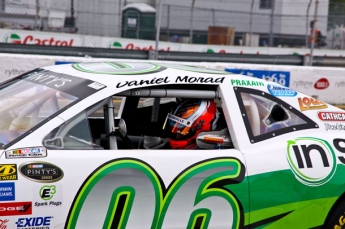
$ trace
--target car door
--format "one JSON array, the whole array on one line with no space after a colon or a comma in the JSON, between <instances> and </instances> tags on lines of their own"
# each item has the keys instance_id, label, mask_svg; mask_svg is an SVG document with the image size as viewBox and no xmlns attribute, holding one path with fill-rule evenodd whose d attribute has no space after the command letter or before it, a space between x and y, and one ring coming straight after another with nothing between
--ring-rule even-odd
<instances>
[{"instance_id":1,"label":"car door","mask_svg":"<svg viewBox=\"0 0 345 229\"><path fill-rule=\"evenodd\" d=\"M231 110L237 114L231 117L242 121L234 123L236 132L233 134L238 138L239 147L245 158L247 167L250 195L250 226L254 228L265 226L269 228L310 228L317 227L323 224L330 209L335 200L334 196L342 182L334 177L336 165L335 149L331 145L333 141L332 137L321 131L318 123L317 123L307 115L316 115L316 111L307 111L297 102L304 98L311 99L299 93L278 85L266 85L262 83L252 83L251 87L235 86L231 89L227 88L224 93L235 94L238 106ZM327 105L316 104L314 110L327 108Z\"/></svg>"},{"instance_id":2,"label":"car door","mask_svg":"<svg viewBox=\"0 0 345 229\"><path fill-rule=\"evenodd\" d=\"M245 224L248 213L248 191L245 162L242 154L236 148L224 149L195 150L139 149L116 149L103 139L120 138L112 135L111 123L113 115L121 118L122 109L126 109L125 102L130 98L122 98L120 103L116 105L116 99L110 98L91 106L87 99L79 103L79 107L88 104L86 109L68 120L67 111L59 115L60 119L52 120L44 126L37 134L46 133L43 137L43 145L47 150L47 157L43 158L21 160L17 162L18 168L22 172L19 177L20 187L25 187L30 194L21 193L19 198L32 201L32 214L42 217L54 217L51 221L57 228L97 228L108 227L131 228L179 228L184 227L193 228L198 227L221 228L238 227ZM108 117L108 122L104 122L96 113L108 110L107 114L100 115ZM43 169L50 169L55 172L53 176L46 176L42 173ZM99 129L103 129L105 123L108 130L108 136L99 133ZM97 117L103 122L102 128L97 121ZM90 116L97 122L90 124ZM112 103L115 103L115 114L112 114L113 108Z\"/></svg>"}]
</instances>

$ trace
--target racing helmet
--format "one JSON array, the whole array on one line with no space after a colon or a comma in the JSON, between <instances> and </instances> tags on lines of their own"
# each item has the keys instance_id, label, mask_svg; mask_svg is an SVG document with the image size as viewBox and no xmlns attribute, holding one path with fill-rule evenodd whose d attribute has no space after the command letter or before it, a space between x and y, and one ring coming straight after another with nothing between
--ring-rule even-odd
<instances>
[{"instance_id":1,"label":"racing helmet","mask_svg":"<svg viewBox=\"0 0 345 229\"><path fill-rule=\"evenodd\" d=\"M191 149L196 148L196 138L198 134L202 131L209 131L214 130L217 126L217 122L219 118L219 113L217 109L216 104L213 100L191 99L187 99L181 101L173 113L169 113L165 123L163 129L169 133L169 143L172 149Z\"/></svg>"}]
</instances>

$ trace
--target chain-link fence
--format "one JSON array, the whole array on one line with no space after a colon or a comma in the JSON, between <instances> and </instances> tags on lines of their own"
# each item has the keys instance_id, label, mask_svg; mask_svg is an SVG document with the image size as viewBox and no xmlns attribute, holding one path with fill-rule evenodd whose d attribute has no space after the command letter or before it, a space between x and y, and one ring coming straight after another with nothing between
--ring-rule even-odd
<instances>
[{"instance_id":1,"label":"chain-link fence","mask_svg":"<svg viewBox=\"0 0 345 229\"><path fill-rule=\"evenodd\" d=\"M0 42L9 42L13 43L95 47L109 47L133 49L153 49L157 31L157 25L160 25L159 39L161 43L159 47L165 50L196 51L213 51L209 48L201 48L201 45L246 46L289 47L308 47L313 43L318 48L343 49L345 36L343 26L345 22L345 3L325 0L234 0L230 1L216 0L177 0L173 1L135 0L61 0L57 1L49 0L0 0ZM51 32L42 35L37 32ZM315 31L314 37L310 35ZM185 50L187 43L189 48Z\"/></svg>"}]
</instances>

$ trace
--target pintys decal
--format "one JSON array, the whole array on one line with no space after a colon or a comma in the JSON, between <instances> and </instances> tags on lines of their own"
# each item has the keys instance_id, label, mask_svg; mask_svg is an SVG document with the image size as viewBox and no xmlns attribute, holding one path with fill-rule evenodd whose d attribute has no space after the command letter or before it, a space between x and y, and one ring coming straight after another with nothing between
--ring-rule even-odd
<instances>
[{"instance_id":1,"label":"pintys decal","mask_svg":"<svg viewBox=\"0 0 345 229\"><path fill-rule=\"evenodd\" d=\"M323 121L345 121L345 112L318 112L318 118Z\"/></svg>"},{"instance_id":2,"label":"pintys decal","mask_svg":"<svg viewBox=\"0 0 345 229\"><path fill-rule=\"evenodd\" d=\"M302 97L304 98L298 98L298 101L300 108L301 111L313 110L317 110L324 109L328 108L328 105L314 98L306 97Z\"/></svg>"},{"instance_id":3,"label":"pintys decal","mask_svg":"<svg viewBox=\"0 0 345 229\"><path fill-rule=\"evenodd\" d=\"M26 178L32 181L34 181L42 183L46 183L55 182L62 179L64 175L63 171L60 168L53 164L45 162L29 162L21 165L19 169L20 173Z\"/></svg>"},{"instance_id":4,"label":"pintys decal","mask_svg":"<svg viewBox=\"0 0 345 229\"><path fill-rule=\"evenodd\" d=\"M191 166L178 175L166 189L158 173L150 166L141 160L129 158L124 158L107 162L95 170L85 181L76 196L70 209L66 225L68 229L81 227L85 225L94 228L129 228L133 227L146 228L164 228L174 226L186 228L216 228L219 223L217 219L221 218L223 227L230 228L238 228L243 226L243 209L236 197L223 186L228 184L239 183L243 181L245 173L244 165L236 158L217 158L200 162ZM97 214L90 213L97 208ZM100 217L105 220L100 221Z\"/></svg>"},{"instance_id":5,"label":"pintys decal","mask_svg":"<svg viewBox=\"0 0 345 229\"><path fill-rule=\"evenodd\" d=\"M17 165L15 164L0 164L0 181L9 180L18 180L18 176Z\"/></svg>"},{"instance_id":6,"label":"pintys decal","mask_svg":"<svg viewBox=\"0 0 345 229\"><path fill-rule=\"evenodd\" d=\"M271 95L276 96L289 97L293 97L297 95L297 92L292 89L282 86L278 85L268 84L267 87L268 90Z\"/></svg>"},{"instance_id":7,"label":"pintys decal","mask_svg":"<svg viewBox=\"0 0 345 229\"><path fill-rule=\"evenodd\" d=\"M337 165L336 160L336 156L330 144L325 140L316 138L306 137L303 137L288 141L287 152L287 157L290 167L294 174L297 180L306 185L311 186L318 186L322 185L326 183L331 179L334 174L336 170Z\"/></svg>"},{"instance_id":8,"label":"pintys decal","mask_svg":"<svg viewBox=\"0 0 345 229\"><path fill-rule=\"evenodd\" d=\"M45 157L47 156L47 152L45 148L41 147L33 147L29 148L26 148L10 150L5 152L6 159L7 158L31 158Z\"/></svg>"}]
</instances>

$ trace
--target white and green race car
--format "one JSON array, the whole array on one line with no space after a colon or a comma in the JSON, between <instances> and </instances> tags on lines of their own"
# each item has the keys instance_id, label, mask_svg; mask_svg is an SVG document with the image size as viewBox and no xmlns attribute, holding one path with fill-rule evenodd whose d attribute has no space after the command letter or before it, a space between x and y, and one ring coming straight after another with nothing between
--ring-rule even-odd
<instances>
[{"instance_id":1,"label":"white and green race car","mask_svg":"<svg viewBox=\"0 0 345 229\"><path fill-rule=\"evenodd\" d=\"M280 228L344 228L345 217L345 111L275 83L240 75L188 66L138 62L104 62L100 63L77 63L40 68L14 78L0 85L0 229L15 229L65 229L134 228L142 229L177 228ZM199 132L193 141L197 147L192 150L185 148L178 149L169 147L169 135L164 127L173 119L178 125L189 125L189 118L180 119L172 114L173 108L183 99L214 101L217 107L217 121L220 128ZM157 140L156 145L150 143Z\"/></svg>"}]
</instances>

